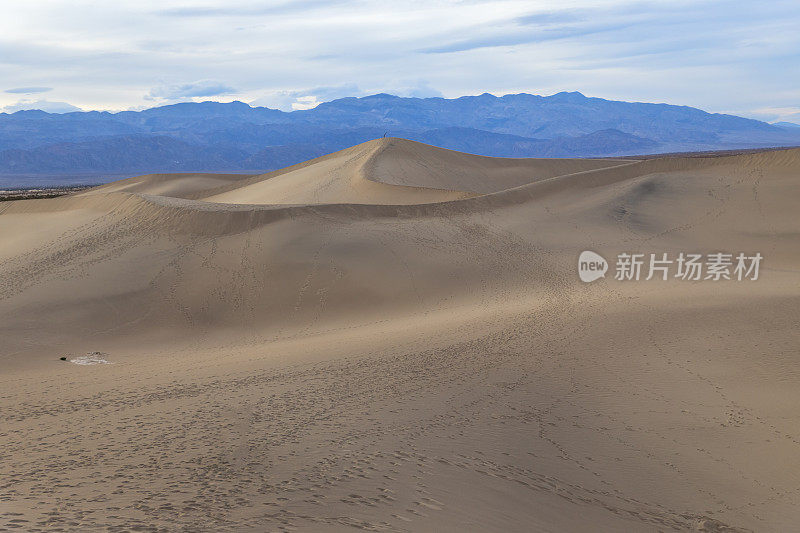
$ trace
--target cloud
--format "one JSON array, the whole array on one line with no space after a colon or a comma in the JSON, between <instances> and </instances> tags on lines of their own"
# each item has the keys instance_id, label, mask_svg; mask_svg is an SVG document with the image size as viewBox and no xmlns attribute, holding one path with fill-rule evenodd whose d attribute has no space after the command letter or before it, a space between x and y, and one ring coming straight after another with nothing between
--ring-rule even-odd
<instances>
[{"instance_id":1,"label":"cloud","mask_svg":"<svg viewBox=\"0 0 800 533\"><path fill-rule=\"evenodd\" d=\"M357 85L350 83L334 86L325 86L303 89L281 90L270 92L249 103L254 106L262 106L287 111L311 109L324 102L346 97L367 95Z\"/></svg>"},{"instance_id":2,"label":"cloud","mask_svg":"<svg viewBox=\"0 0 800 533\"><path fill-rule=\"evenodd\" d=\"M41 100L32 101L34 100L23 99L13 104L3 107L2 111L6 113L12 113L23 110L39 110L51 113L67 113L71 112L82 111L82 109L68 103L64 102Z\"/></svg>"},{"instance_id":3,"label":"cloud","mask_svg":"<svg viewBox=\"0 0 800 533\"><path fill-rule=\"evenodd\" d=\"M385 85L372 87L368 90L362 90L357 84L349 83L333 86L324 86L305 89L284 90L276 91L262 96L249 103L254 106L263 106L286 111L304 110L311 109L324 102L349 97L360 97L383 92L401 96L423 98L444 96L441 92L434 88L425 80L400 80L390 82Z\"/></svg>"},{"instance_id":4,"label":"cloud","mask_svg":"<svg viewBox=\"0 0 800 533\"><path fill-rule=\"evenodd\" d=\"M561 11L548 11L535 13L517 17L513 22L524 25L539 25L563 23L567 22L571 23L587 19L586 14L581 14L578 10L572 9Z\"/></svg>"},{"instance_id":5,"label":"cloud","mask_svg":"<svg viewBox=\"0 0 800 533\"><path fill-rule=\"evenodd\" d=\"M19 87L5 90L6 93L17 94L34 94L47 92L53 89L49 87Z\"/></svg>"},{"instance_id":6,"label":"cloud","mask_svg":"<svg viewBox=\"0 0 800 533\"><path fill-rule=\"evenodd\" d=\"M488 48L510 46L540 42L567 37L569 34L562 31L545 32L527 33L513 35L501 35L472 39L461 40L441 46L420 49L419 52L430 54L439 54L461 52L484 48Z\"/></svg>"},{"instance_id":7,"label":"cloud","mask_svg":"<svg viewBox=\"0 0 800 533\"><path fill-rule=\"evenodd\" d=\"M162 86L151 89L145 98L150 100L157 99L173 100L186 98L219 96L229 94L236 93L237 90L221 82L210 80L201 80L187 84Z\"/></svg>"},{"instance_id":8,"label":"cloud","mask_svg":"<svg viewBox=\"0 0 800 533\"><path fill-rule=\"evenodd\" d=\"M752 114L766 121L773 122L792 122L796 123L800 122L800 107L765 107L756 109L752 111Z\"/></svg>"},{"instance_id":9,"label":"cloud","mask_svg":"<svg viewBox=\"0 0 800 533\"><path fill-rule=\"evenodd\" d=\"M456 53L485 48L506 47L540 43L558 40L570 40L585 39L596 34L608 33L623 34L627 30L642 25L655 18L667 16L675 10L664 6L628 4L623 6L614 5L604 8L589 7L581 9L571 8L541 11L512 18L489 25L479 25L472 30L464 33L472 35L468 38L463 38L461 34L450 36L446 43L420 49L421 53Z\"/></svg>"},{"instance_id":10,"label":"cloud","mask_svg":"<svg viewBox=\"0 0 800 533\"><path fill-rule=\"evenodd\" d=\"M401 81L390 84L389 88L383 91L399 96L419 98L444 97L443 93L433 87L425 80L416 80L411 82L405 81Z\"/></svg>"},{"instance_id":11,"label":"cloud","mask_svg":"<svg viewBox=\"0 0 800 533\"><path fill-rule=\"evenodd\" d=\"M305 110L312 109L318 106L322 102L318 100L316 96L302 96L297 98L295 102L291 104L292 110Z\"/></svg>"},{"instance_id":12,"label":"cloud","mask_svg":"<svg viewBox=\"0 0 800 533\"><path fill-rule=\"evenodd\" d=\"M267 6L255 6L247 5L243 6L229 5L224 7L194 6L182 6L160 10L156 14L173 17L247 17L295 12L332 5L332 0L295 0Z\"/></svg>"}]
</instances>

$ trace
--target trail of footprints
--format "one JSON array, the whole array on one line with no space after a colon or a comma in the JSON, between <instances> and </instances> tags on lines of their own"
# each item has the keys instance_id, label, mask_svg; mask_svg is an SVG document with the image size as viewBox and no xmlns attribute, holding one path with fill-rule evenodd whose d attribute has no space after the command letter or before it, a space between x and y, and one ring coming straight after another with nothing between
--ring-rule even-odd
<instances>
[{"instance_id":1,"label":"trail of footprints","mask_svg":"<svg viewBox=\"0 0 800 533\"><path fill-rule=\"evenodd\" d=\"M139 531L205 530L234 531L250 527L283 532L324 523L371 531L409 531L433 515L448 510L448 499L428 489L438 469L455 469L503 481L533 492L551 493L579 505L601 507L622 518L666 528L686 528L707 519L639 500L611 488L593 488L540 473L528 466L506 462L498 449L468 453L469 434L479 427L508 431L549 443L552 453L592 477L591 461L571 454L557 429L572 422L561 417L556 409L581 390L576 376L562 365L578 363L562 359L570 342L581 341L579 325L545 334L549 322L560 319L558 308L517 323L516 328L450 345L446 348L385 357L360 357L185 383L177 381L153 388L112 390L67 404L49 403L19 405L2 413L5 458L15 457L14 463L4 461L0 505L25 511L2 514L2 527L30 531L84 530ZM548 374L566 372L572 376L562 394L525 412L518 409ZM561 346L561 350L531 354L530 328L543 335L538 347ZM432 391L445 392L446 401L435 407L426 399ZM389 438L396 446L392 452L383 451ZM525 463L536 464L532 454Z\"/></svg>"}]
</instances>

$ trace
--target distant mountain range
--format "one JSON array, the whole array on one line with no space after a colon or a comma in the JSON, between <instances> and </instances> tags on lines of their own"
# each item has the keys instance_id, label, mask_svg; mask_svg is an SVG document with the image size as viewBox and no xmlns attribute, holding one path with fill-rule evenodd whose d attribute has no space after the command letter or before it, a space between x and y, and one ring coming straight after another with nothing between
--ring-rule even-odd
<instances>
[{"instance_id":1,"label":"distant mountain range","mask_svg":"<svg viewBox=\"0 0 800 533\"><path fill-rule=\"evenodd\" d=\"M101 176L166 171L266 171L286 166L385 135L406 138L450 149L484 155L510 157L596 157L671 152L800 145L800 127L790 123L772 124L730 115L714 114L686 106L615 101L587 97L575 91L546 97L522 93L498 97L488 94L455 98L404 98L386 94L335 100L308 110L286 112L234 102L183 103L138 111L52 114L41 111L22 111L0 115L0 176L45 175L93 175L89 181L103 181Z\"/></svg>"}]
</instances>

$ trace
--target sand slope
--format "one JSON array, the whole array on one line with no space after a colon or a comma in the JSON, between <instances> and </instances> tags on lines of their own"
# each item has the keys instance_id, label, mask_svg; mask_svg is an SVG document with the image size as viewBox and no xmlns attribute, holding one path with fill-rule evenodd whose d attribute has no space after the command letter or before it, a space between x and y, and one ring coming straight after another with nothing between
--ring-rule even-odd
<instances>
[{"instance_id":1,"label":"sand slope","mask_svg":"<svg viewBox=\"0 0 800 533\"><path fill-rule=\"evenodd\" d=\"M197 174L185 173L183 174L153 174L135 177L121 180L97 187L84 193L84 195L117 192L123 192L140 193L180 198L191 198L208 190L224 186L253 176L240 174Z\"/></svg>"},{"instance_id":2,"label":"sand slope","mask_svg":"<svg viewBox=\"0 0 800 533\"><path fill-rule=\"evenodd\" d=\"M210 192L201 199L211 202L238 204L338 204L345 203L368 204L414 204L453 200L472 196L468 190L449 190L432 180L422 186L412 186L394 181L377 179L372 169L376 159L384 159L381 155L389 143L376 140L262 176L257 176L242 185L238 183Z\"/></svg>"},{"instance_id":3,"label":"sand slope","mask_svg":"<svg viewBox=\"0 0 800 533\"><path fill-rule=\"evenodd\" d=\"M0 440L0 525L30 531L131 529L259 531L465 531L642 530L787 531L799 522L800 380L797 367L800 290L800 149L720 157L631 160L509 160L461 154L398 139L382 139L261 176L159 175L125 180L70 197L0 203ZM587 248L612 259L620 252L760 252L765 258L758 282L615 281L579 282L576 257ZM64 361L97 351L112 364L76 365Z\"/></svg>"}]
</instances>

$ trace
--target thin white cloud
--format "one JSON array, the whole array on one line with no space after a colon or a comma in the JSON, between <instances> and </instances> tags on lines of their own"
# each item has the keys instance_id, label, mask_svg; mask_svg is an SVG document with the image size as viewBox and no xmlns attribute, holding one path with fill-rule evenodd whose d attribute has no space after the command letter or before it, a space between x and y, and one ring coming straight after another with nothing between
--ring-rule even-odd
<instances>
[{"instance_id":1,"label":"thin white cloud","mask_svg":"<svg viewBox=\"0 0 800 533\"><path fill-rule=\"evenodd\" d=\"M2 112L9 113L25 110L39 110L51 113L67 113L71 112L82 111L82 109L65 102L50 101L44 100L33 100L23 99L13 104L7 105L2 108Z\"/></svg>"},{"instance_id":2,"label":"thin white cloud","mask_svg":"<svg viewBox=\"0 0 800 533\"><path fill-rule=\"evenodd\" d=\"M161 86L151 89L147 96L150 99L165 99L169 100L185 98L218 96L232 94L238 91L222 82L211 80L200 80L185 84Z\"/></svg>"},{"instance_id":3,"label":"thin white cloud","mask_svg":"<svg viewBox=\"0 0 800 533\"><path fill-rule=\"evenodd\" d=\"M256 98L249 103L254 106L260 106L289 111L314 108L322 102L352 96L362 96L366 94L355 84L349 83L336 86L322 86L313 88L271 91Z\"/></svg>"},{"instance_id":4,"label":"thin white cloud","mask_svg":"<svg viewBox=\"0 0 800 533\"><path fill-rule=\"evenodd\" d=\"M222 5L194 5L174 7L159 10L157 14L173 17L211 17L215 18L222 17L247 17L306 11L318 7L331 5L334 0L292 0L294 1L274 2L266 4L249 4L237 5L233 2L226 2ZM335 2L343 4L347 2Z\"/></svg>"},{"instance_id":5,"label":"thin white cloud","mask_svg":"<svg viewBox=\"0 0 800 533\"><path fill-rule=\"evenodd\" d=\"M47 92L53 89L49 87L19 87L5 90L4 92L12 94L35 94Z\"/></svg>"},{"instance_id":6,"label":"thin white cloud","mask_svg":"<svg viewBox=\"0 0 800 533\"><path fill-rule=\"evenodd\" d=\"M347 97L360 97L381 92L389 92L398 96L415 97L427 97L444 96L441 92L434 88L425 80L391 80L384 86L374 86L366 90L353 83L347 83L335 86L325 86L303 89L273 91L263 95L251 101L250 105L268 107L285 111L312 109L321 103Z\"/></svg>"},{"instance_id":7,"label":"thin white cloud","mask_svg":"<svg viewBox=\"0 0 800 533\"><path fill-rule=\"evenodd\" d=\"M766 107L757 109L752 112L758 117L770 122L789 122L800 123L800 107Z\"/></svg>"}]
</instances>

